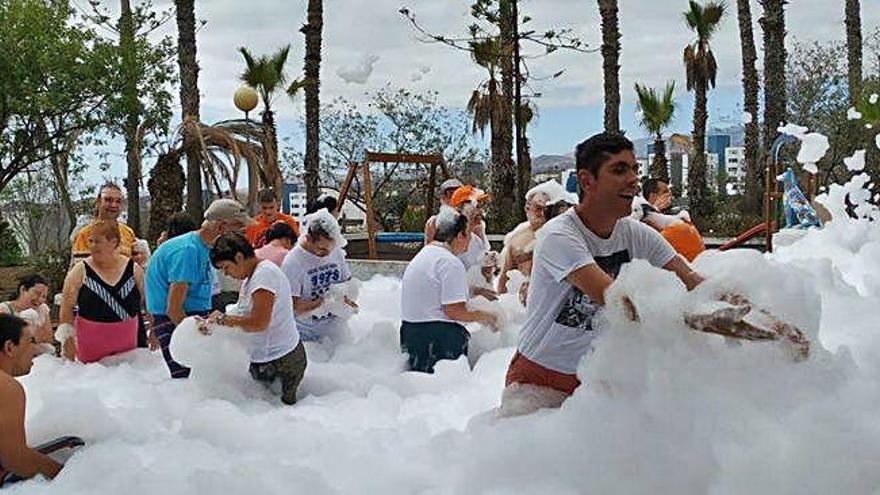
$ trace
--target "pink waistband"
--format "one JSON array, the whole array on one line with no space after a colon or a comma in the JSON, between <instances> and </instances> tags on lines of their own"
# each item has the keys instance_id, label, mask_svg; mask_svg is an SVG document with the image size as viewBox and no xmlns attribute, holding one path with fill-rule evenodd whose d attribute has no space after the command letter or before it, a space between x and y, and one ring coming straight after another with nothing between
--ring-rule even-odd
<instances>
[{"instance_id":1,"label":"pink waistband","mask_svg":"<svg viewBox=\"0 0 880 495\"><path fill-rule=\"evenodd\" d=\"M137 318L132 318L119 322L108 323L92 321L79 316L75 320L77 357L80 362L87 363L94 362L108 356L133 350L137 344L137 338L138 322Z\"/></svg>"}]
</instances>

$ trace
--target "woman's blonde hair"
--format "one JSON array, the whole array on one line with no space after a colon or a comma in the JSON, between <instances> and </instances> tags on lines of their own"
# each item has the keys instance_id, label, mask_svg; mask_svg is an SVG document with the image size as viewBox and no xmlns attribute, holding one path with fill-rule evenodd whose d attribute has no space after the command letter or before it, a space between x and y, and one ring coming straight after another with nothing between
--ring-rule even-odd
<instances>
[{"instance_id":1,"label":"woman's blonde hair","mask_svg":"<svg viewBox=\"0 0 880 495\"><path fill-rule=\"evenodd\" d=\"M117 245L122 241L119 232L119 226L118 222L111 220L98 220L90 224L90 233L102 236L108 240L112 241L116 241Z\"/></svg>"}]
</instances>

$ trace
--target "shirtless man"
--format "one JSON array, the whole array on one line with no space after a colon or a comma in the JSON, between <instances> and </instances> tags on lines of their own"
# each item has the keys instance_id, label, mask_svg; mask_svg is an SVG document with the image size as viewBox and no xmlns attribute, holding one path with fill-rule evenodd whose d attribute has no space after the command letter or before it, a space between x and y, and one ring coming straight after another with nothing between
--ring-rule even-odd
<instances>
[{"instance_id":1,"label":"shirtless man","mask_svg":"<svg viewBox=\"0 0 880 495\"><path fill-rule=\"evenodd\" d=\"M54 478L64 466L48 456L27 446L24 424L26 400L24 388L14 377L26 375L31 370L35 349L30 332L25 321L15 316L0 313L0 486L10 472L19 478L28 478L41 474L48 478Z\"/></svg>"}]
</instances>

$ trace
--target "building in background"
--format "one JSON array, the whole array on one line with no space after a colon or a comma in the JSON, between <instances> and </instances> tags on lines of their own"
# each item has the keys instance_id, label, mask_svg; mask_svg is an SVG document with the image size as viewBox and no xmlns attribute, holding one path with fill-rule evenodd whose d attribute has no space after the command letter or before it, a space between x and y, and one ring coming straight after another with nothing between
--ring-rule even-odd
<instances>
[{"instance_id":1,"label":"building in background","mask_svg":"<svg viewBox=\"0 0 880 495\"><path fill-rule=\"evenodd\" d=\"M746 176L744 153L744 147L737 147L726 147L725 154L725 163L724 165L728 180L728 192L731 194L739 194L743 193Z\"/></svg>"}]
</instances>

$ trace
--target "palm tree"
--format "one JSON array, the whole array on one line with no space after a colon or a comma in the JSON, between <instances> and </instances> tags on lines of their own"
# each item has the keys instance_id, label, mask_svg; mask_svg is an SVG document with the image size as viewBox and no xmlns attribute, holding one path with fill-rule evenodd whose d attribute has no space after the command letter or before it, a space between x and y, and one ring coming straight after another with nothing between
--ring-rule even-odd
<instances>
[{"instance_id":1,"label":"palm tree","mask_svg":"<svg viewBox=\"0 0 880 495\"><path fill-rule=\"evenodd\" d=\"M665 154L665 142L663 136L663 130L671 124L675 114L674 87L674 81L669 81L660 95L655 89L635 83L635 89L638 99L637 105L641 113L640 124L655 137L654 148L654 155L649 172L650 177L660 179L669 184L668 163Z\"/></svg>"},{"instance_id":2,"label":"palm tree","mask_svg":"<svg viewBox=\"0 0 880 495\"><path fill-rule=\"evenodd\" d=\"M745 201L744 208L749 213L756 214L760 212L763 189L763 183L759 157L758 97L759 85L756 63L757 58L752 26L752 19L749 0L737 0L742 57L743 74L742 78L744 95L744 111L750 116L745 124L745 164L746 170Z\"/></svg>"},{"instance_id":3,"label":"palm tree","mask_svg":"<svg viewBox=\"0 0 880 495\"><path fill-rule=\"evenodd\" d=\"M484 134L486 126L490 128L491 181L493 191L514 191L516 183L515 173L512 163L508 121L512 118L512 112L498 78L504 58L510 56L499 37L470 42L472 60L477 64L486 69L488 76L472 93L466 109L473 117L472 132ZM493 219L503 222L507 218L516 218L510 213L514 211L515 199L513 194L496 194L491 206L495 212L504 212L500 215L492 215ZM500 229L506 225L498 225Z\"/></svg>"},{"instance_id":4,"label":"palm tree","mask_svg":"<svg viewBox=\"0 0 880 495\"><path fill-rule=\"evenodd\" d=\"M314 199L319 195L318 183L319 173L319 151L320 73L323 20L323 0L309 0L307 8L307 23L300 30L305 37L304 78L306 125L306 146L304 164L307 199ZM292 87L290 93L299 88Z\"/></svg>"},{"instance_id":5,"label":"palm tree","mask_svg":"<svg viewBox=\"0 0 880 495\"><path fill-rule=\"evenodd\" d=\"M851 106L856 106L860 101L860 97L862 82L862 43L860 9L860 4L859 0L846 0L845 13L845 20L847 39L848 65L848 79L850 102Z\"/></svg>"},{"instance_id":6,"label":"palm tree","mask_svg":"<svg viewBox=\"0 0 880 495\"><path fill-rule=\"evenodd\" d=\"M140 131L142 108L139 98L138 81L142 71L138 69L135 51L135 26L133 14L129 0L121 0L120 4L121 8L118 27L119 35L119 45L122 67L122 83L121 94L124 117L122 127L125 144L127 167L127 176L125 182L128 204L128 223L137 235L141 235L140 204L141 158L142 137Z\"/></svg>"},{"instance_id":7,"label":"palm tree","mask_svg":"<svg viewBox=\"0 0 880 495\"><path fill-rule=\"evenodd\" d=\"M272 102L276 91L284 86L287 80L284 66L288 57L290 46L286 45L273 54L256 57L245 47L240 47L239 51L245 60L246 67L240 76L241 80L256 90L260 94L264 107L261 115L265 136L265 141L263 145L264 160L266 164L266 184L280 191L282 186L283 178L277 160L278 143L277 138L277 131L272 108Z\"/></svg>"},{"instance_id":8,"label":"palm tree","mask_svg":"<svg viewBox=\"0 0 880 495\"><path fill-rule=\"evenodd\" d=\"M709 43L725 13L725 4L712 1L702 5L693 0L689 0L689 10L683 13L686 24L698 36L693 44L689 44L684 48L683 59L686 71L687 90L695 92L695 102L693 125L694 160L688 171L688 197L690 206L698 219L705 219L710 212L710 206L707 200L706 160L705 151L705 134L707 118L707 91L714 86L717 73L717 64Z\"/></svg>"},{"instance_id":9,"label":"palm tree","mask_svg":"<svg viewBox=\"0 0 880 495\"><path fill-rule=\"evenodd\" d=\"M200 100L198 86L198 76L199 68L196 56L197 50L195 32L195 25L194 0L174 0L178 33L178 63L180 75L180 98L182 110L182 121L189 119L200 121ZM199 156L191 142L187 145L187 164L186 199L187 211L193 216L195 220L200 221L203 213L202 196L201 167Z\"/></svg>"},{"instance_id":10,"label":"palm tree","mask_svg":"<svg viewBox=\"0 0 880 495\"><path fill-rule=\"evenodd\" d=\"M619 116L620 97L619 82L619 57L621 48L618 15L618 9L617 0L598 0L599 11L601 17L603 41L601 50L603 58L604 92L604 127L606 132L620 133Z\"/></svg>"},{"instance_id":11,"label":"palm tree","mask_svg":"<svg viewBox=\"0 0 880 495\"><path fill-rule=\"evenodd\" d=\"M785 74L786 57L785 40L785 21L784 12L786 0L760 0L764 11L763 15L759 21L763 31L764 61L764 127L762 148L765 153L769 151L777 135L777 129L786 119L786 97Z\"/></svg>"}]
</instances>

